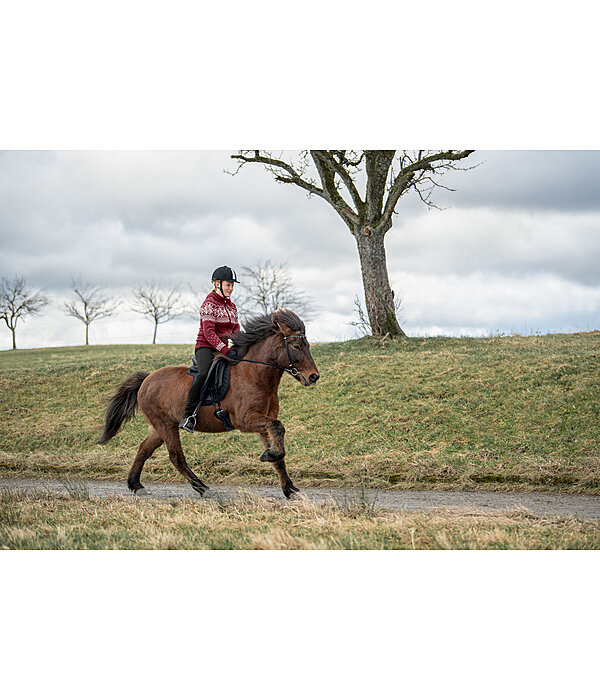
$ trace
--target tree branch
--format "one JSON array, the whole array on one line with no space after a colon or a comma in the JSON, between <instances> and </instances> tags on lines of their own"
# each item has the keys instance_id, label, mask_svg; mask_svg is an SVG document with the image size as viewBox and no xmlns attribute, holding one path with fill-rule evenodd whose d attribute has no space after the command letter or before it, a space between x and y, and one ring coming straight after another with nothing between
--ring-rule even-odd
<instances>
[{"instance_id":1,"label":"tree branch","mask_svg":"<svg viewBox=\"0 0 600 700\"><path fill-rule=\"evenodd\" d=\"M310 151L310 152L318 172L323 188L324 196L352 231L355 225L360 223L360 217L359 212L355 212L340 194L335 181L335 177L336 171L327 158L326 151Z\"/></svg>"},{"instance_id":2,"label":"tree branch","mask_svg":"<svg viewBox=\"0 0 600 700\"><path fill-rule=\"evenodd\" d=\"M355 206L357 214L360 216L364 208L365 204L361 198L352 177L344 165L348 165L357 167L362 157L354 161L348 160L345 155L345 151L317 151L321 155L340 177L348 190L351 196ZM339 162L334 156L334 153L339 158Z\"/></svg>"},{"instance_id":3,"label":"tree branch","mask_svg":"<svg viewBox=\"0 0 600 700\"><path fill-rule=\"evenodd\" d=\"M427 172L434 172L453 168L452 162L466 158L475 151L471 150L458 151L450 150L451 151L437 152L423 157L423 151L418 152L417 159L413 161L405 153L405 158L401 159L401 170L396 176L390 188L381 220L383 224L390 220L400 196L412 186L414 187L422 176ZM428 206L435 206L427 199ZM433 190L438 184L434 182ZM419 192L420 197L423 193Z\"/></svg>"},{"instance_id":4,"label":"tree branch","mask_svg":"<svg viewBox=\"0 0 600 700\"><path fill-rule=\"evenodd\" d=\"M279 168L289 174L288 178L276 172L273 172L277 181L296 185L304 189L310 193L321 197L327 199L323 190L317 187L313 184L303 179L300 174L296 171L292 165L282 160L260 155L260 151L255 149L254 156L250 157L241 152L239 154L229 156L233 159L240 160L242 165L246 163L261 163L272 168Z\"/></svg>"},{"instance_id":5,"label":"tree branch","mask_svg":"<svg viewBox=\"0 0 600 700\"><path fill-rule=\"evenodd\" d=\"M318 187L315 183L303 178L301 173L291 164L279 158L275 158L270 155L261 154L260 150L242 151L229 157L240 162L241 166L247 163L261 163L275 177L276 181L296 185L305 190L312 195L316 195L324 199L334 208L352 232L360 217L345 200L341 195L335 182L335 173L341 177L342 166L338 163L336 168L331 161L334 160L327 151L309 151L321 180L322 187ZM356 162L356 158L348 164Z\"/></svg>"}]
</instances>

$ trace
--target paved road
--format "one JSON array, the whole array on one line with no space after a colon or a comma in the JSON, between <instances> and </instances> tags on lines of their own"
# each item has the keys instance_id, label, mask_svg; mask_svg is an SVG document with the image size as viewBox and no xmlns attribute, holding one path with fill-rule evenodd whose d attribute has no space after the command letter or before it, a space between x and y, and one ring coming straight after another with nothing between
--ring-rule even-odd
<instances>
[{"instance_id":1,"label":"paved road","mask_svg":"<svg viewBox=\"0 0 600 700\"><path fill-rule=\"evenodd\" d=\"M323 488L305 488L301 492L316 504L332 500L341 505L365 502L376 507L410 511L429 510L433 508L464 508L493 511L504 511L522 507L538 515L551 515L572 516L589 519L600 519L600 496L527 493L509 493L478 491L436 491ZM47 489L54 492L66 493L81 490L95 497L117 496L132 497L123 481L34 479L4 479L0 480L0 490L26 490ZM200 498L189 485L176 483L148 483L144 497L161 499ZM207 497L233 498L244 491L251 491L261 496L285 500L279 487L261 486L244 487L226 486L213 486Z\"/></svg>"}]
</instances>

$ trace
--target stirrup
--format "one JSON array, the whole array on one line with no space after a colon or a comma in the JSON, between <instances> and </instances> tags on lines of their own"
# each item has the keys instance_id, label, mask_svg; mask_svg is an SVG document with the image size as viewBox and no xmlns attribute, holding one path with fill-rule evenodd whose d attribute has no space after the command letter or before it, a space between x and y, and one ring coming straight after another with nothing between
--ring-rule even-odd
<instances>
[{"instance_id":1,"label":"stirrup","mask_svg":"<svg viewBox=\"0 0 600 700\"><path fill-rule=\"evenodd\" d=\"M179 428L187 432L193 433L195 428L196 423L196 419L194 415L192 415L183 418L178 425Z\"/></svg>"}]
</instances>

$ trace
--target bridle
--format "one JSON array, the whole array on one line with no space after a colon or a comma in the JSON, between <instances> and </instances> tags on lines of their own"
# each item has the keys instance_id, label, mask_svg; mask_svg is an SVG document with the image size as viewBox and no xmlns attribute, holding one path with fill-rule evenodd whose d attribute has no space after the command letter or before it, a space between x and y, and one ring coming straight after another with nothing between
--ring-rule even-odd
<instances>
[{"instance_id":1,"label":"bridle","mask_svg":"<svg viewBox=\"0 0 600 700\"><path fill-rule=\"evenodd\" d=\"M305 334L295 334L297 335L284 336L285 345L289 363L287 368L276 364L259 361L243 359L237 360L240 362L246 362L260 364L276 368L289 373L294 377L301 373L293 364L288 344L288 338L306 338Z\"/></svg>"},{"instance_id":2,"label":"bridle","mask_svg":"<svg viewBox=\"0 0 600 700\"><path fill-rule=\"evenodd\" d=\"M299 371L294 366L292 361L288 344L288 338L302 338L306 339L306 336L303 334L297 334L299 335L284 336L284 340L289 363L288 368L284 368L284 371L288 371L294 377L298 375Z\"/></svg>"}]
</instances>

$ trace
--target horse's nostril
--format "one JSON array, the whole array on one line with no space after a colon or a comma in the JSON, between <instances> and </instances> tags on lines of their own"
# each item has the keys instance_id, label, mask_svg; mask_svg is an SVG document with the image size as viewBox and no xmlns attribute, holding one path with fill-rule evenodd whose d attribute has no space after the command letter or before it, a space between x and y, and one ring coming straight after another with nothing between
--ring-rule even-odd
<instances>
[{"instance_id":1,"label":"horse's nostril","mask_svg":"<svg viewBox=\"0 0 600 700\"><path fill-rule=\"evenodd\" d=\"M316 383L319 378L319 375L314 373L309 376L309 381L312 383Z\"/></svg>"}]
</instances>

